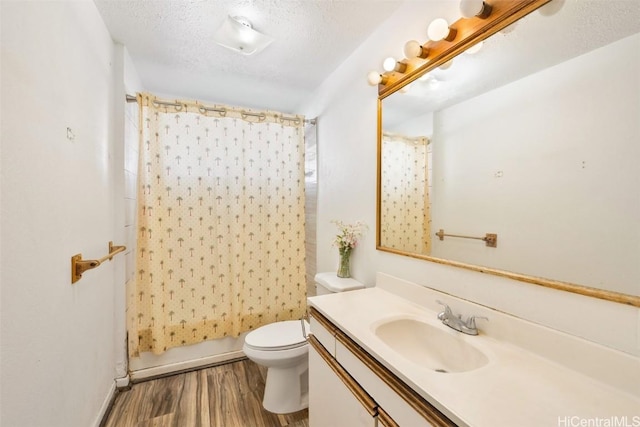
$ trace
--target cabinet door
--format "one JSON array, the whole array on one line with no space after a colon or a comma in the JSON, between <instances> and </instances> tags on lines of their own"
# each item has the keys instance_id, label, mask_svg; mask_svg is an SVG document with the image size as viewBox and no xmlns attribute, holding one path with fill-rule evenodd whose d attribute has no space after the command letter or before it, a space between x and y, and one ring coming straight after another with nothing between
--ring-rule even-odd
<instances>
[{"instance_id":1,"label":"cabinet door","mask_svg":"<svg viewBox=\"0 0 640 427\"><path fill-rule=\"evenodd\" d=\"M376 409L375 404L362 389L352 389L358 385L348 378L343 377L346 373L312 336L310 340L311 344L309 351L309 427L334 427L338 426L361 427L376 427Z\"/></svg>"}]
</instances>

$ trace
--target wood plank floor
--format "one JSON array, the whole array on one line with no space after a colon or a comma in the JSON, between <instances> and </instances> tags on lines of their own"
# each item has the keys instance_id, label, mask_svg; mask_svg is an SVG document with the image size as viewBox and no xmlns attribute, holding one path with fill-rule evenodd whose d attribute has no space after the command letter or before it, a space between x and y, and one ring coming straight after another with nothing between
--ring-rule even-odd
<instances>
[{"instance_id":1,"label":"wood plank floor","mask_svg":"<svg viewBox=\"0 0 640 427\"><path fill-rule=\"evenodd\" d=\"M266 374L266 369L257 365L249 360L242 360L218 366L134 384L129 391L120 392L116 398L112 409L103 427L206 427L308 427L308 409L291 414L277 415L266 411L262 406L262 396Z\"/></svg>"}]
</instances>

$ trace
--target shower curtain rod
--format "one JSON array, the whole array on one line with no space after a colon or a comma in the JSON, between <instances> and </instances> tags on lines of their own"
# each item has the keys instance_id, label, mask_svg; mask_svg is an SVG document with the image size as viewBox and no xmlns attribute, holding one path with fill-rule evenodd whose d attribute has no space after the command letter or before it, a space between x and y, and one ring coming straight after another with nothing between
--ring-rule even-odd
<instances>
[{"instance_id":1,"label":"shower curtain rod","mask_svg":"<svg viewBox=\"0 0 640 427\"><path fill-rule=\"evenodd\" d=\"M204 107L202 106L198 109L202 112L212 111L217 112L224 116L227 111L225 108L218 108ZM244 111L240 111L243 116L253 116L258 117L261 121L266 117L264 113L253 113ZM153 101L154 103L167 106L182 107L183 105L178 103L159 101ZM300 120L296 117L288 117L283 115L278 118L282 121L295 121ZM126 94L126 102L130 103L137 102L137 97L132 95ZM316 123L316 118L312 119L305 119L304 123L315 125Z\"/></svg>"}]
</instances>

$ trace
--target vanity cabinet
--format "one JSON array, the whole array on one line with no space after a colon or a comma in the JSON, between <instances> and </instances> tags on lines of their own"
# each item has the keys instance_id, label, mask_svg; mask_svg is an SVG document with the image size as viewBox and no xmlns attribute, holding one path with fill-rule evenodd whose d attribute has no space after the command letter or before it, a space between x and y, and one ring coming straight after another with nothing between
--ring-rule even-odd
<instances>
[{"instance_id":1,"label":"vanity cabinet","mask_svg":"<svg viewBox=\"0 0 640 427\"><path fill-rule=\"evenodd\" d=\"M311 317L310 322L312 335L309 336L310 347L309 352L309 422L311 426L318 427L346 426L365 427L376 427L376 419L377 411L375 401L353 379L335 359L335 327L317 322L317 317Z\"/></svg>"},{"instance_id":2,"label":"vanity cabinet","mask_svg":"<svg viewBox=\"0 0 640 427\"><path fill-rule=\"evenodd\" d=\"M376 418L377 412L375 402L346 372L312 336L310 340L311 346L309 352L309 380L310 384L309 399L309 422L312 427L351 426L356 427L376 427Z\"/></svg>"},{"instance_id":3,"label":"vanity cabinet","mask_svg":"<svg viewBox=\"0 0 640 427\"><path fill-rule=\"evenodd\" d=\"M442 427L455 425L436 408L419 395L316 310L311 307L311 325L309 371L309 390L310 395L309 418L311 427L356 426L370 425L387 427L410 426L427 426ZM361 424L346 418L359 411L362 418L366 412L375 424ZM346 404L347 409L341 410ZM352 396L346 396L345 391Z\"/></svg>"}]
</instances>

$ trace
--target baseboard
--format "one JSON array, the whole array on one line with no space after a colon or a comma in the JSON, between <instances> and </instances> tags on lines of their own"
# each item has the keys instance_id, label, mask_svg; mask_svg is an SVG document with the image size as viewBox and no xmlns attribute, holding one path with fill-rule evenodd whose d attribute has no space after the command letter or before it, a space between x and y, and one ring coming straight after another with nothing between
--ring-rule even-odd
<instances>
[{"instance_id":1,"label":"baseboard","mask_svg":"<svg viewBox=\"0 0 640 427\"><path fill-rule=\"evenodd\" d=\"M94 422L92 427L99 427L104 424L114 402L117 390L115 380L111 385L106 397Z\"/></svg>"},{"instance_id":2,"label":"baseboard","mask_svg":"<svg viewBox=\"0 0 640 427\"><path fill-rule=\"evenodd\" d=\"M130 379L133 383L154 378L210 366L227 362L232 360L245 358L244 353L239 350L202 358L158 366L135 371L131 371L129 375Z\"/></svg>"},{"instance_id":3,"label":"baseboard","mask_svg":"<svg viewBox=\"0 0 640 427\"><path fill-rule=\"evenodd\" d=\"M131 383L129 374L124 377L115 379L115 385L118 390L124 390L130 388L130 383Z\"/></svg>"}]
</instances>

